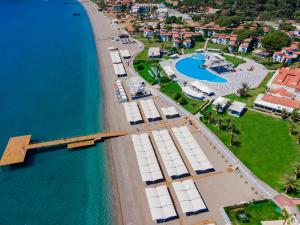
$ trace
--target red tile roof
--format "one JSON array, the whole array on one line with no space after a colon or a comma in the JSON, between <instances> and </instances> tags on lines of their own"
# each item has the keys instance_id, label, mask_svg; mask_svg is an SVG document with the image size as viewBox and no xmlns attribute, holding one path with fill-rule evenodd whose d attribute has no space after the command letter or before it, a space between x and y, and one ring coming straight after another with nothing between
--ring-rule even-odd
<instances>
[{"instance_id":1,"label":"red tile roof","mask_svg":"<svg viewBox=\"0 0 300 225\"><path fill-rule=\"evenodd\" d=\"M264 101L269 102L275 104L281 105L293 108L299 108L300 106L300 101L295 100L282 97L279 97L268 94L265 94L262 99Z\"/></svg>"},{"instance_id":2,"label":"red tile roof","mask_svg":"<svg viewBox=\"0 0 300 225\"><path fill-rule=\"evenodd\" d=\"M281 68L275 78L273 79L272 84L280 85L288 87L293 88L300 90L300 68L291 69L287 68Z\"/></svg>"}]
</instances>

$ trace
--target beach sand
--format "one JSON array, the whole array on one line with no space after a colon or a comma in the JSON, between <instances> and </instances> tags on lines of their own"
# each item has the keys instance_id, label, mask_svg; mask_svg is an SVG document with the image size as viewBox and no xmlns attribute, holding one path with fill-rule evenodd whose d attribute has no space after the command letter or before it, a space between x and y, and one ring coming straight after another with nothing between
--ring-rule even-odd
<instances>
[{"instance_id":1,"label":"beach sand","mask_svg":"<svg viewBox=\"0 0 300 225\"><path fill-rule=\"evenodd\" d=\"M210 211L193 216L187 216L183 214L173 189L170 188L171 195L180 218L176 220L165 223L170 225L181 224L203 224L204 221L214 221L218 224L226 224L220 211L223 206L237 204L255 199L260 199L264 197L264 194L257 190L253 184L237 172L228 171L228 161L220 152L216 146L201 129L190 126L192 132L198 143L200 143L210 161L214 166L217 172L206 175L197 176L194 181ZM113 211L116 224L141 225L153 225L158 223L152 221L144 189L148 186L142 182L135 154L130 136L126 136L109 140L106 147L109 163L109 175L111 178L111 189L114 194ZM136 126L130 126L127 121L124 112L123 105L118 102L113 85L114 81L118 79L115 75L109 55L108 47L113 46L122 49L128 49L132 56L142 49L139 43L124 45L119 41L112 41L112 36L117 36L120 32L115 25L111 24L109 19L99 12L96 5L89 1L82 1L81 3L88 13L93 30L97 49L100 68L101 85L103 90L104 102L103 106L105 127L106 131L121 130L126 130L130 132L136 132L137 128L150 131L165 126L163 122L146 123ZM170 100L153 93L159 96L152 96L158 108L165 106L170 106ZM177 148L189 170L192 174L189 164L186 159L182 150L177 143ZM158 157L159 162L162 166L162 170L167 180L170 180L159 156ZM125 66L129 76L133 76L133 72L131 68ZM183 118L176 120L179 123L184 121L185 113Z\"/></svg>"}]
</instances>

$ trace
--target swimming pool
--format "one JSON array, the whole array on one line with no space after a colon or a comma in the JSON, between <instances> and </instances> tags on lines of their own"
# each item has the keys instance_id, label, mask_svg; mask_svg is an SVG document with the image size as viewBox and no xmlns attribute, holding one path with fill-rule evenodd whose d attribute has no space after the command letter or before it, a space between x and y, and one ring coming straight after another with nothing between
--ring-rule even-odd
<instances>
[{"instance_id":1,"label":"swimming pool","mask_svg":"<svg viewBox=\"0 0 300 225\"><path fill-rule=\"evenodd\" d=\"M206 80L210 82L222 83L227 82L227 80L215 74L204 68L201 68L202 65L204 65L206 56L205 54L195 54L191 56L183 59L177 62L175 66L178 71L182 74L195 79L202 80Z\"/></svg>"}]
</instances>

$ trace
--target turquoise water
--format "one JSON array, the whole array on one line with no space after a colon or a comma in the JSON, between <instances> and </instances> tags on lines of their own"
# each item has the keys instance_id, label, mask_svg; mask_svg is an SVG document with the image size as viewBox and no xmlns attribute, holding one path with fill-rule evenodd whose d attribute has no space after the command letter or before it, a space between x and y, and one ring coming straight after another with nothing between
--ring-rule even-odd
<instances>
[{"instance_id":1,"label":"turquoise water","mask_svg":"<svg viewBox=\"0 0 300 225\"><path fill-rule=\"evenodd\" d=\"M202 65L204 65L206 56L205 54L195 54L190 57L185 58L177 62L175 66L178 71L182 74L195 79L201 80L205 80L211 82L222 83L227 82L227 80L215 74L204 68L201 68Z\"/></svg>"},{"instance_id":2,"label":"turquoise water","mask_svg":"<svg viewBox=\"0 0 300 225\"><path fill-rule=\"evenodd\" d=\"M0 80L0 151L3 151L9 137L18 135L31 134L34 140L48 140L56 138L87 134L102 130L101 107L102 109L101 92L98 75L97 56L91 28L87 15L81 5L72 0L70 4L63 4L64 0L0 0ZM0 169L0 220L2 225L60 225L111 224L110 192L107 183L104 145L100 144L95 147L71 152L65 149L61 149L32 153L28 155L26 163L20 166L12 166ZM81 16L73 16L73 12L80 12Z\"/></svg>"}]
</instances>

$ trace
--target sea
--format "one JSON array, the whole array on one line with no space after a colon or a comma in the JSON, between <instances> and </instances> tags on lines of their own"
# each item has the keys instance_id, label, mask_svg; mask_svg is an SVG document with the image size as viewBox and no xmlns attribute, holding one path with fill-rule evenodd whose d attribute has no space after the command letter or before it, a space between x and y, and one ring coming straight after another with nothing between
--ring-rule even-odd
<instances>
[{"instance_id":1,"label":"sea","mask_svg":"<svg viewBox=\"0 0 300 225\"><path fill-rule=\"evenodd\" d=\"M102 110L103 106L101 84L99 78L99 72L96 49L91 26L87 14L81 5L74 0L0 0L0 154L4 149L10 137L31 134L33 141L43 141L88 134L103 131ZM21 165L4 167L0 168L0 225L91 225L114 224L113 218L111 192L104 144L100 142L97 146L74 151L70 151L65 148L59 148L36 151L27 154L26 162Z\"/></svg>"}]
</instances>

